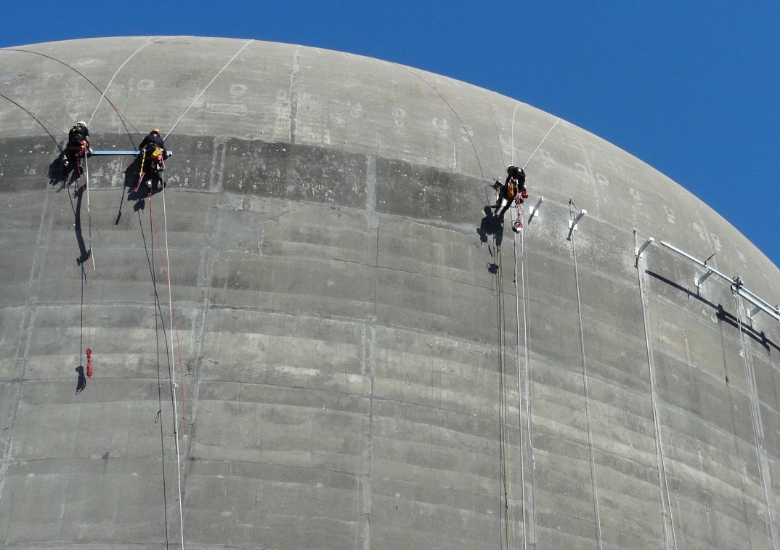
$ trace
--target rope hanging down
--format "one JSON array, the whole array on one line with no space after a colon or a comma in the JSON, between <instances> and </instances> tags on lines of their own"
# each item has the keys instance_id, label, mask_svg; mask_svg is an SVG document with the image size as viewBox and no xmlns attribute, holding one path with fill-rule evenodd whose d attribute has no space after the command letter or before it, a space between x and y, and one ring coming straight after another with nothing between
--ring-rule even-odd
<instances>
[{"instance_id":1,"label":"rope hanging down","mask_svg":"<svg viewBox=\"0 0 780 550\"><path fill-rule=\"evenodd\" d=\"M182 507L181 488L181 454L179 448L179 414L176 405L176 389L180 385L176 383L174 375L175 371L171 366L171 362L169 359L168 364L168 375L171 381L171 403L173 406L173 425L174 441L176 445L176 470L179 495L179 519L181 527L181 540L182 548L184 548L184 512ZM157 238L157 246L160 253L160 261L168 286L168 300L170 308L171 322L175 318L173 310L173 301L171 295L171 278L167 267L168 263L163 258L160 246L160 237L157 231L157 225L152 214L152 202L150 199L149 204L149 217L152 221L152 225L154 233ZM173 334L171 334L171 346L169 349L166 335L165 350L170 349L174 357L173 363L176 357L173 345ZM182 401L182 409L184 406L184 379L180 377ZM155 296L157 300L157 307L160 312L160 317L162 320L162 313L155 282ZM166 223L165 241L166 255L168 250L167 220ZM176 338L178 342L178 329L176 329L177 334ZM165 185L163 185L163 193L165 193ZM181 362L181 353L179 353L179 359Z\"/></svg>"},{"instance_id":2,"label":"rope hanging down","mask_svg":"<svg viewBox=\"0 0 780 550\"><path fill-rule=\"evenodd\" d=\"M156 283L156 274L153 251L151 255L147 246L139 209L138 214L141 231L153 286L155 317L155 335L159 335L159 326L162 330L166 353L166 361L168 369L174 442L176 451L178 492L178 504L180 520L180 533L182 549L184 545L182 492L181 489L181 476L180 453L178 431L178 421L176 407L175 389L177 386L174 381L173 370L171 364L171 350L168 345L167 333ZM157 336L158 401L159 405L156 422L160 421L161 435L161 450L163 458L163 487L164 495L166 548L168 544L168 523L167 500L164 459L165 454L164 435L162 423L162 380L160 372L159 349L159 340ZM154 250L154 237L157 233L150 201L150 227L152 231L150 235L152 241L151 246Z\"/></svg>"},{"instance_id":3,"label":"rope hanging down","mask_svg":"<svg viewBox=\"0 0 780 550\"><path fill-rule=\"evenodd\" d=\"M38 116L24 107L20 104L4 95L5 94L0 94L0 96L7 100L21 109L31 116L44 130L52 139L57 147L62 153L62 148L56 138L51 134L43 123L48 124L57 130L62 133L66 133L65 131L59 128L52 123Z\"/></svg>"},{"instance_id":4,"label":"rope hanging down","mask_svg":"<svg viewBox=\"0 0 780 550\"><path fill-rule=\"evenodd\" d=\"M70 65L52 56L38 52L17 48L3 48L2 50L8 51L21 52L41 56L61 64L67 68L75 72L83 78L105 97L106 100L112 107L122 120L126 130L128 129L125 123L125 120L140 136L141 134L129 120L109 98L105 96L104 92L91 80L85 75Z\"/></svg>"},{"instance_id":5,"label":"rope hanging down","mask_svg":"<svg viewBox=\"0 0 780 550\"><path fill-rule=\"evenodd\" d=\"M660 414L657 402L657 397L653 353L651 344L650 331L647 313L646 299L642 282L642 272L640 266L641 256L637 255L636 264L639 292L641 304L649 374L651 407L653 422L655 448L661 509L663 520L664 541L667 549L670 533L674 549L677 550L677 542L666 470L666 466L661 427ZM637 240L636 230L634 230L634 249L637 250ZM669 520L669 526L667 526L667 516Z\"/></svg>"},{"instance_id":6,"label":"rope hanging down","mask_svg":"<svg viewBox=\"0 0 780 550\"><path fill-rule=\"evenodd\" d=\"M582 309L575 239L574 231L570 236L574 266L575 283L577 300L582 362L581 364L585 404L586 427L591 475L594 512L596 523L596 537L599 550L603 550L602 534L600 516L600 510L593 445L592 424L590 410L590 402L585 344L582 314ZM569 212L572 223L575 217L573 208L575 207L574 203L570 198L569 203Z\"/></svg>"}]
</instances>

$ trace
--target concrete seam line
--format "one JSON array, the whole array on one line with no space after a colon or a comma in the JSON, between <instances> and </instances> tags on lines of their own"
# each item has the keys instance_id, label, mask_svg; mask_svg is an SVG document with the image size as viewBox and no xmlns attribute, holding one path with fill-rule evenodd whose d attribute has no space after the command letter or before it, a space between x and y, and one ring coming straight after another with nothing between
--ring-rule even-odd
<instances>
[{"instance_id":1,"label":"concrete seam line","mask_svg":"<svg viewBox=\"0 0 780 550\"><path fill-rule=\"evenodd\" d=\"M188 112L195 104L210 86L232 62L254 39L250 39L235 53L196 97L190 105L179 118L175 123L169 132L165 135L164 142L170 136L181 121Z\"/></svg>"}]
</instances>

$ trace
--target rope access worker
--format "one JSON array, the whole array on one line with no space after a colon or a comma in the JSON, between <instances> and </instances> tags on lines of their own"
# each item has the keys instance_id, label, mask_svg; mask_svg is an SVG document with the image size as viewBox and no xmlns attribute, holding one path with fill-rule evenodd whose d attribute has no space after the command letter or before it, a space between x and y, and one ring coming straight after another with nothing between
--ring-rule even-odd
<instances>
[{"instance_id":1,"label":"rope access worker","mask_svg":"<svg viewBox=\"0 0 780 550\"><path fill-rule=\"evenodd\" d=\"M61 155L63 170L67 174L71 167L78 167L80 177L81 173L81 166L80 159L92 153L90 146L89 131L85 122L79 120L70 130L68 136L68 143Z\"/></svg>"},{"instance_id":2,"label":"rope access worker","mask_svg":"<svg viewBox=\"0 0 780 550\"><path fill-rule=\"evenodd\" d=\"M159 130L155 128L143 139L138 148L142 153L142 164L137 187L149 172L152 171L152 177L147 178L147 186L152 187L152 179L156 179L158 183L158 187L162 185L160 172L164 171L164 160L168 158L169 154L165 147L164 142Z\"/></svg>"},{"instance_id":3,"label":"rope access worker","mask_svg":"<svg viewBox=\"0 0 780 550\"><path fill-rule=\"evenodd\" d=\"M151 145L157 148L164 149L164 141L160 134L160 130L155 128L143 139L139 146L139 151L141 151L146 147Z\"/></svg>"},{"instance_id":4,"label":"rope access worker","mask_svg":"<svg viewBox=\"0 0 780 550\"><path fill-rule=\"evenodd\" d=\"M489 207L495 209L495 215L502 218L515 200L520 205L528 195L525 185L525 174L523 169L515 166L509 166L507 169L507 177L505 182L502 186L499 179L495 181L493 188L499 191L499 197L495 205Z\"/></svg>"}]
</instances>

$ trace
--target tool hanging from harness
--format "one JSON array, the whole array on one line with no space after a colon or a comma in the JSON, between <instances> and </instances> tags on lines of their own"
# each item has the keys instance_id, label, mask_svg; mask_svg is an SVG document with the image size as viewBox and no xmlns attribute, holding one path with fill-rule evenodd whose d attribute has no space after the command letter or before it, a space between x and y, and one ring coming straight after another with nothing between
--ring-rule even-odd
<instances>
[{"instance_id":1,"label":"tool hanging from harness","mask_svg":"<svg viewBox=\"0 0 780 550\"><path fill-rule=\"evenodd\" d=\"M148 188L152 188L153 183L152 180L157 180L157 185L161 186L161 177L160 173L164 171L164 160L166 156L165 150L160 147L147 146L142 151L141 165L137 182L133 192L137 192L142 182L146 179Z\"/></svg>"}]
</instances>

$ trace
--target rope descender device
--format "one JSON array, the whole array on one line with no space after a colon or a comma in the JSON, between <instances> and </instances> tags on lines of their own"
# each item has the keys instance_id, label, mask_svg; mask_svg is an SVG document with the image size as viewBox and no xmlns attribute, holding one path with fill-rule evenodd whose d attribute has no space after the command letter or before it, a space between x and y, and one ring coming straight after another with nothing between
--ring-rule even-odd
<instances>
[{"instance_id":1,"label":"rope descender device","mask_svg":"<svg viewBox=\"0 0 780 550\"><path fill-rule=\"evenodd\" d=\"M93 374L92 359L92 350L89 348L86 349L87 364L87 368L86 373L87 377L91 378Z\"/></svg>"}]
</instances>

